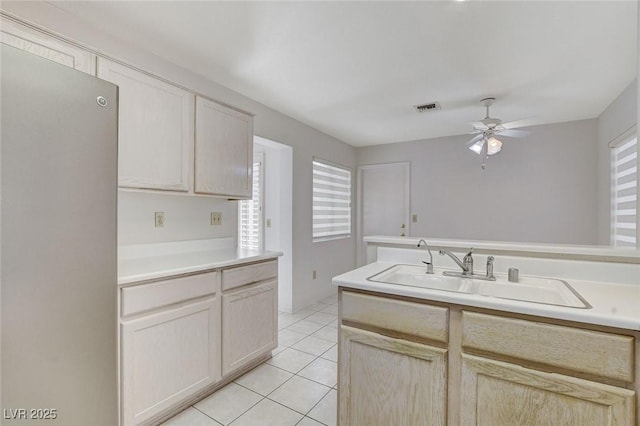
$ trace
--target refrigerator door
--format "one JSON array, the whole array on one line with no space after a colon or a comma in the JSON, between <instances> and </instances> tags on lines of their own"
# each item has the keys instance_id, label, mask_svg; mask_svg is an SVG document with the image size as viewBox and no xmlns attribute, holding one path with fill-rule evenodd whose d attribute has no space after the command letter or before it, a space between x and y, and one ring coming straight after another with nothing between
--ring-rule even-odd
<instances>
[{"instance_id":1,"label":"refrigerator door","mask_svg":"<svg viewBox=\"0 0 640 426\"><path fill-rule=\"evenodd\" d=\"M118 425L117 386L117 269L116 250L117 144L117 86L53 62L1 44L1 249L0 253L1 303L1 396L3 421L10 425L35 424L75 426Z\"/></svg>"}]
</instances>

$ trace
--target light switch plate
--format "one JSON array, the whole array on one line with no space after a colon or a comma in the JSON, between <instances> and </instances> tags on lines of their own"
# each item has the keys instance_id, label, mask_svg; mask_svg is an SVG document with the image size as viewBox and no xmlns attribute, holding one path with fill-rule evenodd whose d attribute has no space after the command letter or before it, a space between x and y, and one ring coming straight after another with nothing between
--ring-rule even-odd
<instances>
[{"instance_id":1,"label":"light switch plate","mask_svg":"<svg viewBox=\"0 0 640 426\"><path fill-rule=\"evenodd\" d=\"M164 227L165 221L165 219L164 212L155 212L155 227L157 228Z\"/></svg>"}]
</instances>

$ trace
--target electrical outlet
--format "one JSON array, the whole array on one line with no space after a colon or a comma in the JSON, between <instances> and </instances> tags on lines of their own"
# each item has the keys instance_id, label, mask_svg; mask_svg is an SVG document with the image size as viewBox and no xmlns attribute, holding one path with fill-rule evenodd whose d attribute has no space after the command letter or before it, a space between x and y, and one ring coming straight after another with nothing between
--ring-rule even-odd
<instances>
[{"instance_id":1,"label":"electrical outlet","mask_svg":"<svg viewBox=\"0 0 640 426\"><path fill-rule=\"evenodd\" d=\"M312 279L314 279L314 281L317 277L317 272L318 271L314 270L312 272Z\"/></svg>"},{"instance_id":2,"label":"electrical outlet","mask_svg":"<svg viewBox=\"0 0 640 426\"><path fill-rule=\"evenodd\" d=\"M211 212L210 217L210 224L213 226L221 225L222 223L222 213L220 212Z\"/></svg>"},{"instance_id":3,"label":"electrical outlet","mask_svg":"<svg viewBox=\"0 0 640 426\"><path fill-rule=\"evenodd\" d=\"M417 215L418 214L413 214L412 217L412 223L417 223L418 218Z\"/></svg>"},{"instance_id":4,"label":"electrical outlet","mask_svg":"<svg viewBox=\"0 0 640 426\"><path fill-rule=\"evenodd\" d=\"M164 227L165 221L165 219L164 212L155 212L155 227L157 228Z\"/></svg>"}]
</instances>

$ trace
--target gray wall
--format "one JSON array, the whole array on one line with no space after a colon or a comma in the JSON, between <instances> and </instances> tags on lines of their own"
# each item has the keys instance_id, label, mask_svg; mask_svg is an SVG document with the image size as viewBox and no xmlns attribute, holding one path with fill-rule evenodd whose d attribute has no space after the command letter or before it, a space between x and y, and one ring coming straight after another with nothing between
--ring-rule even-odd
<instances>
[{"instance_id":1,"label":"gray wall","mask_svg":"<svg viewBox=\"0 0 640 426\"><path fill-rule=\"evenodd\" d=\"M418 222L411 224L410 235L434 238L445 238L580 244L595 244L596 240L597 124L596 119L530 127L530 136L522 139L504 138L502 152L488 159L486 171L480 169L481 157L465 147L471 135L466 135L358 148L357 153L357 165L405 161L411 162L411 212L418 215Z\"/></svg>"}]
</instances>

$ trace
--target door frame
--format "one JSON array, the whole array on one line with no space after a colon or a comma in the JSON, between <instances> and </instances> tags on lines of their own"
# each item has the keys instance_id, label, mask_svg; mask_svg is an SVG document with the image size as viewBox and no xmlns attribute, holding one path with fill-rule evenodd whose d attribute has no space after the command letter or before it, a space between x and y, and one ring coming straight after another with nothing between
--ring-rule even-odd
<instances>
[{"instance_id":1,"label":"door frame","mask_svg":"<svg viewBox=\"0 0 640 426\"><path fill-rule=\"evenodd\" d=\"M411 177L410 162L401 162L383 163L367 165L361 165L357 167L357 190L356 213L356 252L358 266L364 265L372 261L367 258L367 254L366 245L363 240L363 198L364 194L363 189L363 172L367 170L374 170L396 168L401 168L404 173L404 178L405 192L407 196L405 200L404 211L406 229L405 233L406 237L410 235L410 214L411 188L410 183Z\"/></svg>"}]
</instances>

